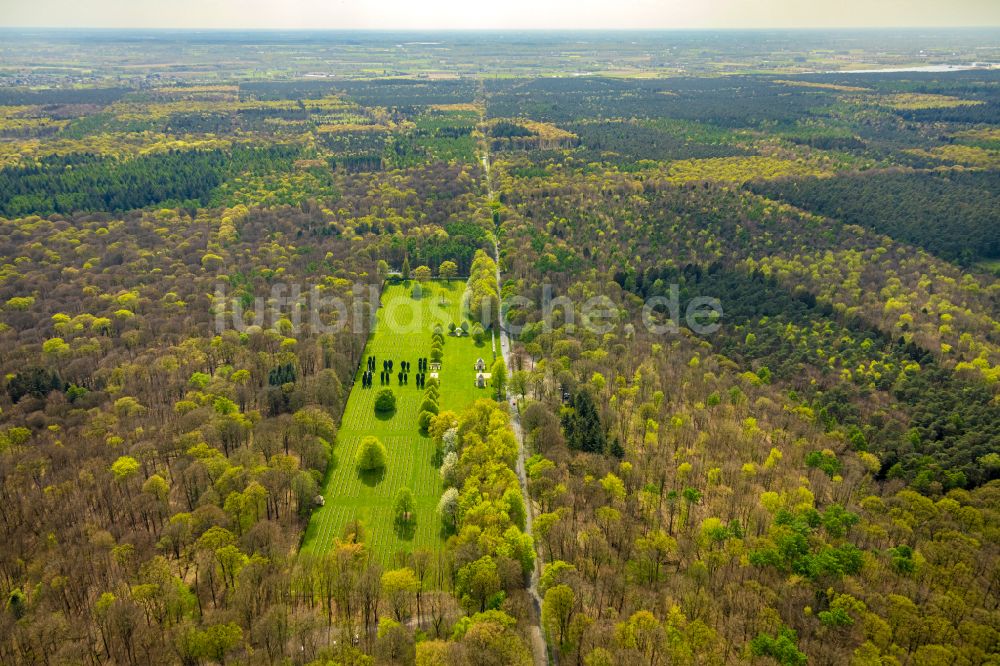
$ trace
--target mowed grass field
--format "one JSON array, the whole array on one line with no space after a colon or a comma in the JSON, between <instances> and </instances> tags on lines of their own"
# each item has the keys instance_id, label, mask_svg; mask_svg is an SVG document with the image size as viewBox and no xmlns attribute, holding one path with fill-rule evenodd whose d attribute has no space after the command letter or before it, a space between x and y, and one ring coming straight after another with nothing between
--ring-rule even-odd
<instances>
[{"instance_id":1,"label":"mowed grass field","mask_svg":"<svg viewBox=\"0 0 1000 666\"><path fill-rule=\"evenodd\" d=\"M326 552L341 537L346 523L358 518L364 524L366 544L386 566L394 564L397 553L442 546L444 541L436 506L443 490L435 459L435 446L429 437L420 435L416 420L424 392L415 385L417 358L429 356L434 323L441 323L445 334L444 354L440 376L439 409L459 412L478 398L492 396L491 389L475 387L475 362L481 356L489 368L494 358L489 337L478 347L470 336L455 337L448 334L448 322L461 323L461 298L466 286L463 280L425 282L423 297L417 301L411 297L412 282L385 286L377 316L377 323L369 339L345 411L322 492L326 504L313 512L303 540L303 551ZM389 451L386 469L381 479L361 478L354 464L361 439L370 434L380 439ZM391 387L397 398L397 409L391 417L379 417L374 410L375 397L381 387L377 378L385 359L394 361ZM398 488L409 487L415 497L416 525L409 531L396 531L392 506ZM374 387L362 388L361 377L368 355L377 357ZM407 385L400 386L395 376L403 359L413 365Z\"/></svg>"}]
</instances>

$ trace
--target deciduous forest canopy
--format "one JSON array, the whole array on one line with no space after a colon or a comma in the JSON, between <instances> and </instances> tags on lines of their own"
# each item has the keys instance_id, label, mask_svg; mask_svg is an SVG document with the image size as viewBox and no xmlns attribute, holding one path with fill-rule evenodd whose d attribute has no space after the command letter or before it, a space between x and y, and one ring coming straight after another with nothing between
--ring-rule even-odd
<instances>
[{"instance_id":1,"label":"deciduous forest canopy","mask_svg":"<svg viewBox=\"0 0 1000 666\"><path fill-rule=\"evenodd\" d=\"M1000 661L1000 66L1000 32L981 30L514 33L239 32L2 30L0 45L0 664L395 664L974 665ZM689 313L715 300L722 309L701 319Z\"/></svg>"}]
</instances>

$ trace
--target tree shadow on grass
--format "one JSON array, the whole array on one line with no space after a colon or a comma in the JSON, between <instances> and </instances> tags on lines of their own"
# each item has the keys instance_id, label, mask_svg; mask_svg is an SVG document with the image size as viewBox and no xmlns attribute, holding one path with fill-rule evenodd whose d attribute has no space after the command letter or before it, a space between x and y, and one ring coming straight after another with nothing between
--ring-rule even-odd
<instances>
[{"instance_id":1,"label":"tree shadow on grass","mask_svg":"<svg viewBox=\"0 0 1000 666\"><path fill-rule=\"evenodd\" d=\"M397 410L393 409L393 410L385 412L375 411L375 416L378 420L382 421L386 421L391 420L394 416Z\"/></svg>"},{"instance_id":2,"label":"tree shadow on grass","mask_svg":"<svg viewBox=\"0 0 1000 666\"><path fill-rule=\"evenodd\" d=\"M372 470L359 471L358 475L360 480L366 485L370 487L374 487L384 479L385 475L385 467Z\"/></svg>"},{"instance_id":3,"label":"tree shadow on grass","mask_svg":"<svg viewBox=\"0 0 1000 666\"><path fill-rule=\"evenodd\" d=\"M444 452L443 447L436 445L432 453L430 463L436 468L440 468L443 462L444 456Z\"/></svg>"},{"instance_id":4,"label":"tree shadow on grass","mask_svg":"<svg viewBox=\"0 0 1000 666\"><path fill-rule=\"evenodd\" d=\"M410 520L405 521L401 518L397 518L394 522L394 530L397 537L401 540L408 541L412 541L415 535L417 523L415 516L411 515Z\"/></svg>"},{"instance_id":5,"label":"tree shadow on grass","mask_svg":"<svg viewBox=\"0 0 1000 666\"><path fill-rule=\"evenodd\" d=\"M457 533L455 527L442 520L441 525L439 531L439 537L442 541L446 541L448 538Z\"/></svg>"}]
</instances>

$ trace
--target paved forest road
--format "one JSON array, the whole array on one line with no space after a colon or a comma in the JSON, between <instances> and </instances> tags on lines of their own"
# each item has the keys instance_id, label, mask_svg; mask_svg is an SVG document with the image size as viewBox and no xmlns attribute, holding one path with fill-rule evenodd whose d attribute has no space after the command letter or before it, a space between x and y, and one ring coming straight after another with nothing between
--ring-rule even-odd
<instances>
[{"instance_id":1,"label":"paved forest road","mask_svg":"<svg viewBox=\"0 0 1000 666\"><path fill-rule=\"evenodd\" d=\"M541 624L541 609L542 601L538 591L538 585L541 567L540 558L536 555L528 589L532 599L534 608L531 631L532 652L535 666L547 666L549 662L547 646ZM506 395L510 409L511 425L518 442L518 455L516 470L525 502L526 512L525 532L533 537L533 506L528 490L525 459L526 449L520 417L519 408L511 403L513 397L508 388ZM501 352L509 374L512 370L511 347L508 333L501 319L499 326ZM495 193L493 187L488 153L484 153L482 159L490 200L494 199ZM500 261L498 240L494 234L495 259L497 268L496 277L498 292L502 284L500 269Z\"/></svg>"}]
</instances>

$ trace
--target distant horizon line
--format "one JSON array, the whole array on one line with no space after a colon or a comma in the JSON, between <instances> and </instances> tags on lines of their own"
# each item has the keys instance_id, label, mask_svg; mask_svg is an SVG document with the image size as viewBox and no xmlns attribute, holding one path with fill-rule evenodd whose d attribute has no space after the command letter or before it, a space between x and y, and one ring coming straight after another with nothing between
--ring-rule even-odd
<instances>
[{"instance_id":1,"label":"distant horizon line","mask_svg":"<svg viewBox=\"0 0 1000 666\"><path fill-rule=\"evenodd\" d=\"M490 28L472 27L380 27L185 27L173 26L163 27L141 26L116 27L106 26L38 26L0 25L0 31L94 31L117 32L143 31L154 32L194 32L327 33L332 32L377 33L514 33L522 32L549 33L612 33L616 32L645 33L691 32L834 31L838 32L892 30L906 31L913 30L962 31L1000 31L1000 24L990 25L940 26L928 25L802 26L708 27L662 27L652 28L618 27L597 28L523 27Z\"/></svg>"}]
</instances>

